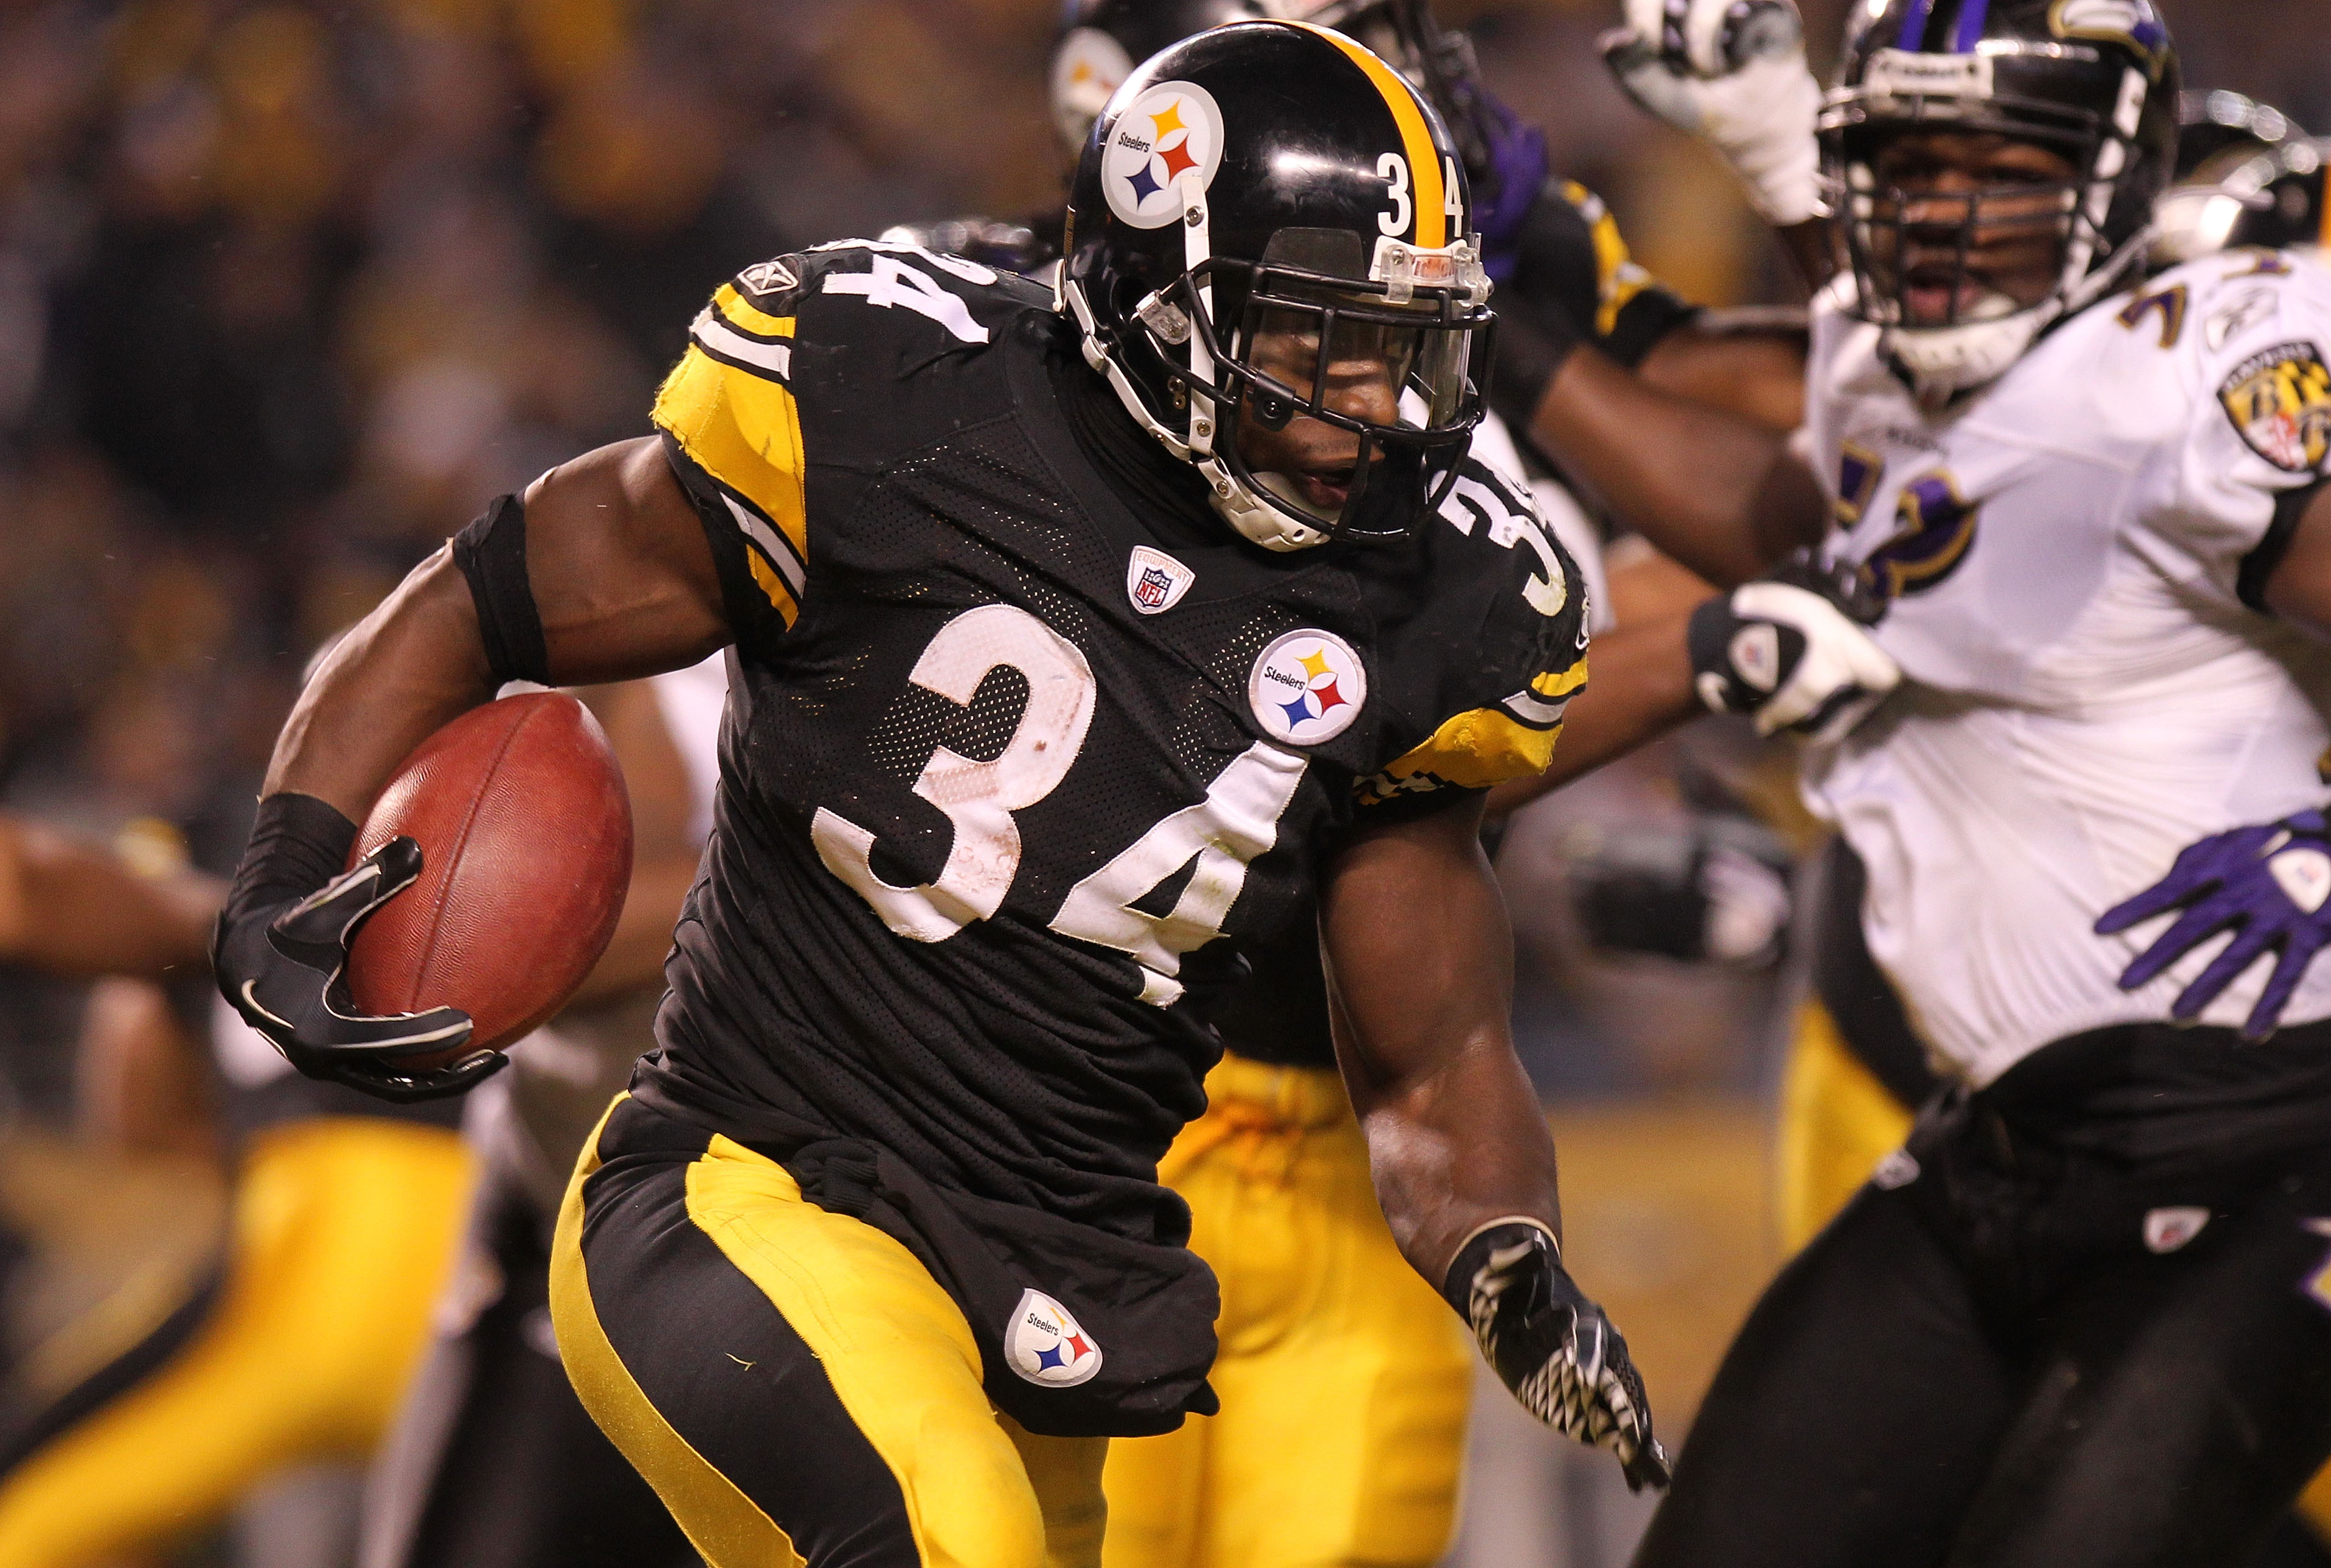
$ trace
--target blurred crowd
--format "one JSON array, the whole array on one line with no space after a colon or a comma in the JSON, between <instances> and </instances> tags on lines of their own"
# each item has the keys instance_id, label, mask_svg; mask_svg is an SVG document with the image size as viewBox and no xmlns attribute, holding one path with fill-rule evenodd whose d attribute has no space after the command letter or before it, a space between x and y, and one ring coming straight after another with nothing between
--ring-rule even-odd
<instances>
[{"instance_id":1,"label":"blurred crowd","mask_svg":"<svg viewBox=\"0 0 2331 1568\"><path fill-rule=\"evenodd\" d=\"M1055 195L1063 165L1042 102L1052 0L0 0L0 803L72 829L224 870L240 843L256 779L306 657L490 499L576 451L642 430L651 390L712 281L779 250L949 213L1034 213ZM1492 86L1549 133L1555 165L1609 195L1646 261L1686 293L1715 303L1783 297L1786 280L1718 167L1622 104L1592 49L1615 0L1479 0L1445 8L1475 31ZM2172 0L2194 79L2259 93L2315 125L2331 124L2331 58L2306 0ZM1817 65L1845 0L1808 5Z\"/></svg>"}]
</instances>

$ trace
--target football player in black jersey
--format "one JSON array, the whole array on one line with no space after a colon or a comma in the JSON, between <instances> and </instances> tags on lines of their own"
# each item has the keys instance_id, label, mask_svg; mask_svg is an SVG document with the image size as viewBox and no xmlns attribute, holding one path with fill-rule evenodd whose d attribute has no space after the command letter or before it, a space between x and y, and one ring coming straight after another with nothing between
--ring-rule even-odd
<instances>
[{"instance_id":1,"label":"football player in black jersey","mask_svg":"<svg viewBox=\"0 0 2331 1568\"><path fill-rule=\"evenodd\" d=\"M1216 1021L1226 1052L1207 1080L1207 1113L1186 1127L1161 1164L1161 1178L1193 1207L1192 1245L1222 1281L1221 1416L1166 1434L1112 1445L1105 1478L1110 1513L1106 1568L1175 1568L1211 1561L1285 1568L1357 1562L1422 1568L1442 1558L1453 1532L1470 1386L1470 1350L1403 1260L1369 1188L1366 1148L1335 1071L1327 1001L1310 921L1297 919L1255 960L1258 980L1235 991ZM1772 552L1735 515L1710 521L1699 498L1769 468L1781 442L1689 396L1788 429L1796 423L1802 353L1786 333L1728 331L1659 284L1632 259L1611 212L1578 185L1549 177L1544 141L1485 91L1465 36L1441 29L1422 0L1272 0L1271 12L1331 26L1368 45L1418 89L1451 129L1476 205L1485 266L1496 281L1500 361L1491 396L1517 432L1546 413L1539 445L1592 483L1655 510L1640 526L1730 580ZM1595 689L1572 705L1553 775L1571 775L1698 711L1688 671L1629 656L1630 644L1663 656L1708 585L1656 556L1611 577L1622 624L1609 640L1598 621ZM1073 154L1137 60L1191 33L1260 13L1252 0L1080 0L1068 13L1051 70L1054 120ZM1030 271L1054 257L1042 218L1015 224L962 219L887 233ZM1554 480L1534 486L1545 514L1584 562L1600 546L1581 508ZM1575 441L1613 375L1659 414ZM1476 434L1473 455L1518 480L1517 444L1493 415ZM1651 486L1712 470L1721 476L1686 508Z\"/></svg>"},{"instance_id":2,"label":"football player in black jersey","mask_svg":"<svg viewBox=\"0 0 2331 1568\"><path fill-rule=\"evenodd\" d=\"M506 499L414 575L334 656L289 724L217 945L222 988L304 1069L400 1096L458 1092L499 1065L486 1050L433 1066L465 1036L460 1013L351 1018L335 984L351 922L408 883L417 851L401 842L337 876L360 814L412 745L509 679L626 679L737 649L715 839L680 923L655 1051L587 1146L560 1224L552 1296L564 1357L585 1402L713 1561L1096 1562L1103 1437L1167 1430L1212 1404L1213 1282L1185 1249L1188 1211L1153 1178L1216 1052L1206 1006L1315 889L1338 998L1343 1066L1403 1252L1445 1292L1527 1408L1657 1485L1665 1470L1623 1343L1562 1269L1550 1140L1507 1039L1509 936L1476 841L1480 790L1542 769L1584 669L1584 588L1522 495L1467 461L1488 293L1455 148L1428 106L1375 55L1321 29L1248 23L1195 38L1150 62L1082 160L1061 300L961 259L853 242L753 267L718 292L657 402L661 439L603 449Z\"/></svg>"}]
</instances>

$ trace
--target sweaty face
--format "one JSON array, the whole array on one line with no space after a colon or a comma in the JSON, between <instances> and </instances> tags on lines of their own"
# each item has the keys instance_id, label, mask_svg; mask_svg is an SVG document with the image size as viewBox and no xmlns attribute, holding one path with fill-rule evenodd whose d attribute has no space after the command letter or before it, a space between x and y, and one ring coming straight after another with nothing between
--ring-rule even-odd
<instances>
[{"instance_id":1,"label":"sweaty face","mask_svg":"<svg viewBox=\"0 0 2331 1568\"><path fill-rule=\"evenodd\" d=\"M1927 328L1984 319L2038 305L2050 294L2061 271L2079 174L2069 158L2042 145L1988 133L1931 131L1897 135L1878 149L1872 161L1876 188L1869 246L1880 285L1901 300L1904 326Z\"/></svg>"}]
</instances>

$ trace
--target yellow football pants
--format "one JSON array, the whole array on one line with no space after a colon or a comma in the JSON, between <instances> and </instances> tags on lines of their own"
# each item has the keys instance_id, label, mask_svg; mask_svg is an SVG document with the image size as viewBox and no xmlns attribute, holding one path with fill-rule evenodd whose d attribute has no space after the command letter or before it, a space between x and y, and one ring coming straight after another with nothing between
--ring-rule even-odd
<instances>
[{"instance_id":1,"label":"yellow football pants","mask_svg":"<svg viewBox=\"0 0 2331 1568\"><path fill-rule=\"evenodd\" d=\"M1850 1050L1827 1010L1818 1000L1809 999L1801 1006L1783 1084L1777 1164L1779 1224L1784 1250L1792 1255L1809 1242L1864 1183L1882 1158L1903 1145L1914 1117Z\"/></svg>"},{"instance_id":2,"label":"yellow football pants","mask_svg":"<svg viewBox=\"0 0 2331 1568\"><path fill-rule=\"evenodd\" d=\"M928 1568L1099 1568L1104 1514L1099 1475L1108 1440L1036 1437L993 1409L984 1392L980 1353L960 1309L903 1244L864 1222L809 1203L783 1166L718 1135L685 1128L627 1097L619 1098L585 1147L558 1219L550 1299L562 1358L586 1410L657 1492L710 1568L797 1568L805 1562L911 1562Z\"/></svg>"},{"instance_id":3,"label":"yellow football pants","mask_svg":"<svg viewBox=\"0 0 2331 1568\"><path fill-rule=\"evenodd\" d=\"M1191 1204L1194 1246L1222 1282L1221 1354L1210 1377L1223 1402L1219 1416L1193 1419L1174 1434L1113 1441L1105 1474L1110 1524L1102 1558L1106 1568L1328 1568L1432 1564L1445 1554L1453 1528L1474 1352L1458 1316L1400 1255L1375 1201L1364 1140L1334 1070L1270 1067L1231 1057L1208 1078L1209 1110L1185 1130L1161 1166L1161 1177Z\"/></svg>"},{"instance_id":4,"label":"yellow football pants","mask_svg":"<svg viewBox=\"0 0 2331 1568\"><path fill-rule=\"evenodd\" d=\"M187 1344L144 1380L38 1451L0 1483L0 1568L73 1568L210 1525L249 1488L280 1468L314 1459L365 1456L385 1430L426 1340L431 1307L448 1274L466 1202L469 1159L453 1132L385 1119L349 1117L286 1123L254 1136L238 1174L225 1278L214 1310Z\"/></svg>"}]
</instances>

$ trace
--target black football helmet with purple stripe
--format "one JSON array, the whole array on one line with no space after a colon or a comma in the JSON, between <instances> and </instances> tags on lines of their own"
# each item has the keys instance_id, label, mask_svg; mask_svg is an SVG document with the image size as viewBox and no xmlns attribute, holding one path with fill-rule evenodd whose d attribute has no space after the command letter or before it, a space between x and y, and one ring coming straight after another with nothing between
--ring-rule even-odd
<instances>
[{"instance_id":1,"label":"black football helmet with purple stripe","mask_svg":"<svg viewBox=\"0 0 2331 1568\"><path fill-rule=\"evenodd\" d=\"M1889 356L1926 394L1948 394L1984 385L2003 373L2053 324L2111 292L2142 263L2155 203L2175 166L2180 73L2174 43L2152 0L1888 0L1880 6L1857 6L1836 82L1821 120L1828 194L1847 236L1861 318L1887 328ZM2044 146L2076 170L2039 220L2052 226L2061 259L2056 286L2038 303L2025 304L1976 285L1959 288L1947 321L1911 325L1903 302L1905 280L1889 261L1911 227L1932 247L1935 204L1880 186L1877 155L1891 137L1938 130L1989 133ZM1965 266L1979 229L2033 223L2035 186L1970 192L1955 206L1962 284L1974 284Z\"/></svg>"}]
</instances>

